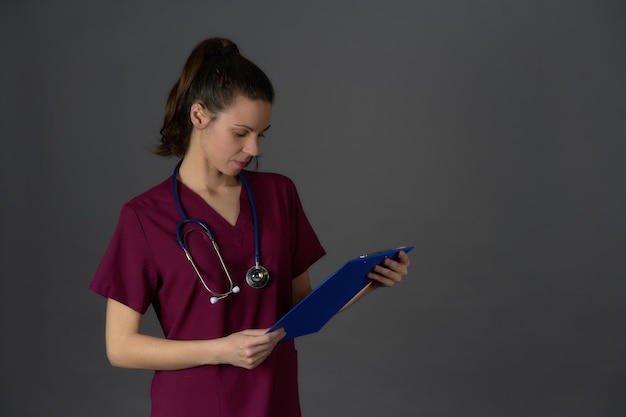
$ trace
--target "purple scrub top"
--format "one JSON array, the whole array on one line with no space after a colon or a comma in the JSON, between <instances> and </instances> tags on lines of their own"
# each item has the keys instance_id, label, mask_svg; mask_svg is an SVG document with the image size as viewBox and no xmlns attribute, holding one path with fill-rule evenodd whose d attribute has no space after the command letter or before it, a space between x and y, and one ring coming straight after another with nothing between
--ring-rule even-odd
<instances>
[{"instance_id":1,"label":"purple scrub top","mask_svg":"<svg viewBox=\"0 0 626 417\"><path fill-rule=\"evenodd\" d=\"M117 227L89 288L102 296L114 299L143 314L152 303L166 338L180 340L217 339L248 328L267 328L291 308L292 279L304 272L325 253L303 210L296 188L290 179L280 174L245 171L245 175L250 185L256 206L260 241L260 263L270 271L271 279L268 285L261 289L250 288L245 281L245 273L254 263L254 227L248 196L243 186L240 197L240 213L235 225L231 225L185 185L178 183L181 204L188 217L198 219L207 224L213 233L234 283L240 287L241 291L213 304L177 241L175 230L181 218L174 201L171 178L133 199L123 206ZM279 343L271 355L257 368L249 370L228 365L206 366L177 371L157 371L154 375L151 392L153 417L230 416L261 417L300 416L297 380L297 354L293 341ZM209 288L221 294L229 289L228 281L206 234L191 223L183 228L189 248Z\"/></svg>"}]
</instances>

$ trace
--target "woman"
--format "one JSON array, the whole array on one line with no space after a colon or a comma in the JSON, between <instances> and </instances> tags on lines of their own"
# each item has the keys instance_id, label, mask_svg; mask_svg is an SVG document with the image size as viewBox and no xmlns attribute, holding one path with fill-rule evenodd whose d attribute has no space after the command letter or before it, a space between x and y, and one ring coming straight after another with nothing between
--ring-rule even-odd
<instances>
[{"instance_id":1,"label":"woman","mask_svg":"<svg viewBox=\"0 0 626 417\"><path fill-rule=\"evenodd\" d=\"M112 239L89 288L107 298L106 327L106 352L113 366L156 370L151 388L152 416L300 416L297 381L297 358L293 340L279 343L286 333L281 329L266 334L266 329L312 290L307 269L325 253L303 211L295 186L288 178L278 174L243 171L258 154L260 140L269 128L274 91L268 77L254 64L242 56L235 45L227 39L215 38L202 41L192 52L168 98L160 142L154 153L182 158L171 177L125 204ZM369 275L372 282L354 301L378 286L392 286L408 273L409 257L401 251L397 261L388 260ZM166 338L140 334L140 325L143 314L152 303Z\"/></svg>"}]
</instances>

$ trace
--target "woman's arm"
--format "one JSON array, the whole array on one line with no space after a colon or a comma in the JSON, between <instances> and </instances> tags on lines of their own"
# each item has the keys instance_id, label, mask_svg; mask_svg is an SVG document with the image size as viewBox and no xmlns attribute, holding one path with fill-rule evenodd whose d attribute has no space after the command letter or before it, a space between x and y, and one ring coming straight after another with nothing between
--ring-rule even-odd
<instances>
[{"instance_id":1,"label":"woman's arm","mask_svg":"<svg viewBox=\"0 0 626 417\"><path fill-rule=\"evenodd\" d=\"M310 293L312 290L309 273L308 270L293 279L292 284L292 306L294 306Z\"/></svg>"},{"instance_id":2,"label":"woman's arm","mask_svg":"<svg viewBox=\"0 0 626 417\"><path fill-rule=\"evenodd\" d=\"M389 258L385 259L383 265L377 265L367 276L371 281L344 306L340 311L344 310L377 288L384 287L390 287L400 282L404 276L408 275L408 268L410 264L409 257L404 251L399 251L397 261ZM312 291L309 273L308 270L293 279L292 287L292 305L296 304Z\"/></svg>"},{"instance_id":3,"label":"woman's arm","mask_svg":"<svg viewBox=\"0 0 626 417\"><path fill-rule=\"evenodd\" d=\"M174 370L212 364L229 364L249 369L255 368L270 354L274 347L284 335L283 329L265 335L266 329L254 329L241 331L220 339L183 341L172 340L146 335L139 332L142 315L122 303L109 299L107 305L105 338L107 355L113 366L128 368L160 370Z\"/></svg>"}]
</instances>

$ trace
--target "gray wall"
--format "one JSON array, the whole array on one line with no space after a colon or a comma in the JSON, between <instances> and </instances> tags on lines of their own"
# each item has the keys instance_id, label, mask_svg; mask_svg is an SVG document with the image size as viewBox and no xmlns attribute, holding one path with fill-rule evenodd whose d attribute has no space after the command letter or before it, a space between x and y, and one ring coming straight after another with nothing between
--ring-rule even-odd
<instances>
[{"instance_id":1,"label":"gray wall","mask_svg":"<svg viewBox=\"0 0 626 417\"><path fill-rule=\"evenodd\" d=\"M334 319L321 333L300 339L301 397L305 416L622 416L626 414L625 208L626 4L622 1L338 1L326 2L232 1L44 2L3 0L0 6L0 117L4 152L0 154L1 237L0 280L0 415L5 416L148 416L150 372L113 369L106 361L103 341L104 301L86 288L113 231L122 203L169 175L174 161L152 156L145 150L156 141L166 96L192 46L213 34L231 37L274 81L278 96L260 168L285 173L295 180L310 218L329 254L311 270L316 284L346 259L367 251L406 244L415 245L410 274L399 287L378 292ZM146 332L157 332L153 316L147 317Z\"/></svg>"}]
</instances>

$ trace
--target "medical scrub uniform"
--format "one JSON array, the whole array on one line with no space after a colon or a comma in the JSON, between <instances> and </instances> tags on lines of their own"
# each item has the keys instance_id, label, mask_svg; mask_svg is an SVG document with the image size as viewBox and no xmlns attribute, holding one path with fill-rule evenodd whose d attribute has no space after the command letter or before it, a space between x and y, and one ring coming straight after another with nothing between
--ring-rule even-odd
<instances>
[{"instance_id":1,"label":"medical scrub uniform","mask_svg":"<svg viewBox=\"0 0 626 417\"><path fill-rule=\"evenodd\" d=\"M268 328L291 308L292 279L305 271L325 253L304 212L294 184L286 177L279 174L245 171L257 210L260 244L260 263L270 271L271 281L262 289L251 288L245 281L246 272L254 263L254 229L249 197L242 185L239 216L234 227L212 209L201 197L178 181L178 186L181 203L187 216L203 221L212 231L234 283L241 291L213 304L176 239L176 228L181 218L174 201L171 178L133 199L123 206L116 230L89 288L104 297L114 299L143 314L152 303L166 338L180 340L201 340L219 338L248 328ZM269 357L255 369L249 370L229 365L211 365L176 371L156 371L151 383L152 417L198 417L202 416L289 417L300 416L297 377L297 353L292 340L279 343ZM230 286L218 258L205 233L193 224L186 224L182 233L208 287L219 293L227 292Z\"/></svg>"}]
</instances>

